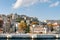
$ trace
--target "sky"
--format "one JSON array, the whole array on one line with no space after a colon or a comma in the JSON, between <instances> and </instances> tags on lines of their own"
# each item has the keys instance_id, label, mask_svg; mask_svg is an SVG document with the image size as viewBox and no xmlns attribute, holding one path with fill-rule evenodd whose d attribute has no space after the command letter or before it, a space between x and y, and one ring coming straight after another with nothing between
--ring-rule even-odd
<instances>
[{"instance_id":1,"label":"sky","mask_svg":"<svg viewBox=\"0 0 60 40\"><path fill-rule=\"evenodd\" d=\"M48 20L46 19L51 20L60 20L60 0L0 0L0 14L5 14L16 13L20 15L24 15L22 14L32 17L36 17L40 20Z\"/></svg>"}]
</instances>

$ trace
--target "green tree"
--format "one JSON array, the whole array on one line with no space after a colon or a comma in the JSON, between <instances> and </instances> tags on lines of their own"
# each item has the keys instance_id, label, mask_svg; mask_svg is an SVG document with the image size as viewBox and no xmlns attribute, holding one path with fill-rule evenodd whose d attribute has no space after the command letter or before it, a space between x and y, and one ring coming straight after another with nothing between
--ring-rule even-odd
<instances>
[{"instance_id":1,"label":"green tree","mask_svg":"<svg viewBox=\"0 0 60 40\"><path fill-rule=\"evenodd\" d=\"M30 31L30 25L28 25L25 31L25 33L29 33Z\"/></svg>"},{"instance_id":2,"label":"green tree","mask_svg":"<svg viewBox=\"0 0 60 40\"><path fill-rule=\"evenodd\" d=\"M16 22L20 22L22 20L20 18L16 18Z\"/></svg>"}]
</instances>

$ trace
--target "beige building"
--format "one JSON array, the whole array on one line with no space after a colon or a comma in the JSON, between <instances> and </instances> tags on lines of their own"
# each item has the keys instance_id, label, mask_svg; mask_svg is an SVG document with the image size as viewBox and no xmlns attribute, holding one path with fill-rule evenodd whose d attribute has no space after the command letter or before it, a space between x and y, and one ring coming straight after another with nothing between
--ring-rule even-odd
<instances>
[{"instance_id":1,"label":"beige building","mask_svg":"<svg viewBox=\"0 0 60 40\"><path fill-rule=\"evenodd\" d=\"M52 27L55 29L57 29L57 27L60 27L60 20L45 20L47 21L43 21L46 22L48 24L52 24Z\"/></svg>"},{"instance_id":2,"label":"beige building","mask_svg":"<svg viewBox=\"0 0 60 40\"><path fill-rule=\"evenodd\" d=\"M47 29L45 27L44 29L42 25L36 25L35 27L31 26L30 27L30 32L33 33L44 34L48 33L47 32Z\"/></svg>"},{"instance_id":3,"label":"beige building","mask_svg":"<svg viewBox=\"0 0 60 40\"><path fill-rule=\"evenodd\" d=\"M47 22L45 23L52 25L51 28L52 26L53 30L52 32L56 33L60 33L60 20L47 20L43 22ZM49 27L49 26L48 25L48 27Z\"/></svg>"}]
</instances>

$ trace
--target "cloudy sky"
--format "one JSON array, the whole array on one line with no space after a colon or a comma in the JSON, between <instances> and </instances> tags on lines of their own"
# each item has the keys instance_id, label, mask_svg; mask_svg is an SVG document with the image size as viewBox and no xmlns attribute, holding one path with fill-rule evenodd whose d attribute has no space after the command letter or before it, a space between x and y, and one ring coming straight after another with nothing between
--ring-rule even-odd
<instances>
[{"instance_id":1,"label":"cloudy sky","mask_svg":"<svg viewBox=\"0 0 60 40\"><path fill-rule=\"evenodd\" d=\"M29 16L36 17L40 20L45 20L49 19L53 20L53 19L57 20L60 19L60 0L0 0L0 14L7 14L14 13L23 14Z\"/></svg>"}]
</instances>

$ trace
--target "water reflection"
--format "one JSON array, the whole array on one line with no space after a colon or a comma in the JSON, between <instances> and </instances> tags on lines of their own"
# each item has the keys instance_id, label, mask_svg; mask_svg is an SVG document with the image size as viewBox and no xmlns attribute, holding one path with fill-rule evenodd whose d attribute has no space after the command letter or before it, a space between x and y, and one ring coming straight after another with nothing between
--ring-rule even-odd
<instances>
[{"instance_id":1,"label":"water reflection","mask_svg":"<svg viewBox=\"0 0 60 40\"><path fill-rule=\"evenodd\" d=\"M60 39L32 39L28 38L30 39L0 39L1 40L60 40Z\"/></svg>"},{"instance_id":2,"label":"water reflection","mask_svg":"<svg viewBox=\"0 0 60 40\"><path fill-rule=\"evenodd\" d=\"M57 40L55 39L33 39L36 40Z\"/></svg>"}]
</instances>

